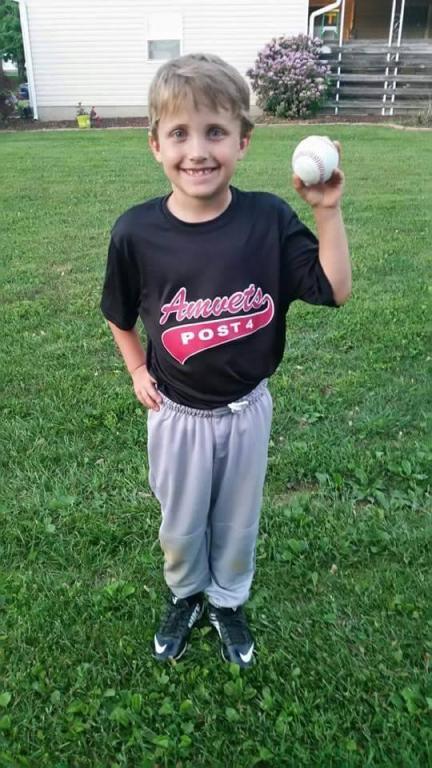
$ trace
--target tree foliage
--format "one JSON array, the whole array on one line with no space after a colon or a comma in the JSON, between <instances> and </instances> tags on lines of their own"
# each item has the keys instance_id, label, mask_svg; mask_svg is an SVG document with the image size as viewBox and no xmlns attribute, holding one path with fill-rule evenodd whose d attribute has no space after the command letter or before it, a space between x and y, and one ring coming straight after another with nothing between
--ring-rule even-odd
<instances>
[{"instance_id":1,"label":"tree foliage","mask_svg":"<svg viewBox=\"0 0 432 768\"><path fill-rule=\"evenodd\" d=\"M0 0L0 59L11 59L17 63L19 73L21 78L25 77L25 60L18 4L10 0Z\"/></svg>"}]
</instances>

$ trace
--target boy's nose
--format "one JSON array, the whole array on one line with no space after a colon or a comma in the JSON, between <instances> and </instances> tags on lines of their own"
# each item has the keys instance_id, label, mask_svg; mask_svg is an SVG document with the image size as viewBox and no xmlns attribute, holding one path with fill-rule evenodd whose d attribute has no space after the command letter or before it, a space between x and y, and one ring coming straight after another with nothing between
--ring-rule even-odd
<instances>
[{"instance_id":1,"label":"boy's nose","mask_svg":"<svg viewBox=\"0 0 432 768\"><path fill-rule=\"evenodd\" d=\"M189 159L194 162L201 162L207 159L208 155L208 151L204 141L198 138L191 140L188 150Z\"/></svg>"}]
</instances>

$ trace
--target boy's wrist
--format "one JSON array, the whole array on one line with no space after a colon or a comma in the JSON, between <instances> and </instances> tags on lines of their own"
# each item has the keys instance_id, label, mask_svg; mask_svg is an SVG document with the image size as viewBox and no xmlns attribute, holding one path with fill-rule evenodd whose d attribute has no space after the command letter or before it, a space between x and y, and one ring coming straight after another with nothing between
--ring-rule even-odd
<instances>
[{"instance_id":1,"label":"boy's wrist","mask_svg":"<svg viewBox=\"0 0 432 768\"><path fill-rule=\"evenodd\" d=\"M331 207L318 205L312 207L313 214L317 223L330 221L342 218L342 210L340 205L330 206Z\"/></svg>"},{"instance_id":2,"label":"boy's wrist","mask_svg":"<svg viewBox=\"0 0 432 768\"><path fill-rule=\"evenodd\" d=\"M128 370L131 377L141 368L145 368L146 370L146 364L147 363L143 362Z\"/></svg>"},{"instance_id":3,"label":"boy's wrist","mask_svg":"<svg viewBox=\"0 0 432 768\"><path fill-rule=\"evenodd\" d=\"M316 212L326 211L331 212L341 212L341 205L339 200L336 204L327 206L328 205L323 205L319 203L311 206L313 211Z\"/></svg>"}]
</instances>

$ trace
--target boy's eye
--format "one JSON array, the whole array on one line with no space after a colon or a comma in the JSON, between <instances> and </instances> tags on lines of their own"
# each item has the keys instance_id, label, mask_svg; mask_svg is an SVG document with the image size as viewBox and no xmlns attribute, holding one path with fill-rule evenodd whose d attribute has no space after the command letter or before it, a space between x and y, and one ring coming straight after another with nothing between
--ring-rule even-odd
<instances>
[{"instance_id":1,"label":"boy's eye","mask_svg":"<svg viewBox=\"0 0 432 768\"><path fill-rule=\"evenodd\" d=\"M209 129L209 136L212 138L219 138L225 135L225 130L218 126L214 126Z\"/></svg>"},{"instance_id":2,"label":"boy's eye","mask_svg":"<svg viewBox=\"0 0 432 768\"><path fill-rule=\"evenodd\" d=\"M185 136L185 132L184 130L179 128L172 131L171 136L176 139L179 140L184 138Z\"/></svg>"}]
</instances>

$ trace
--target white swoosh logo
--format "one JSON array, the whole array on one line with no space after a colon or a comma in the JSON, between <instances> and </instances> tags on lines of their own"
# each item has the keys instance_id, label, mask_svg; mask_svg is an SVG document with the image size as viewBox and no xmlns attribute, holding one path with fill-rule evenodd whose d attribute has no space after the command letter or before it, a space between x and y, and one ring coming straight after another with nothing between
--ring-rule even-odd
<instances>
[{"instance_id":1,"label":"white swoosh logo","mask_svg":"<svg viewBox=\"0 0 432 768\"><path fill-rule=\"evenodd\" d=\"M163 645L160 645L158 641L156 635L154 638L155 647L156 651L158 654L162 654L165 650L167 646L167 644Z\"/></svg>"},{"instance_id":2,"label":"white swoosh logo","mask_svg":"<svg viewBox=\"0 0 432 768\"><path fill-rule=\"evenodd\" d=\"M251 647L245 654L239 653L240 657L244 663L249 663L251 660L254 648L254 647L253 643Z\"/></svg>"}]
</instances>

